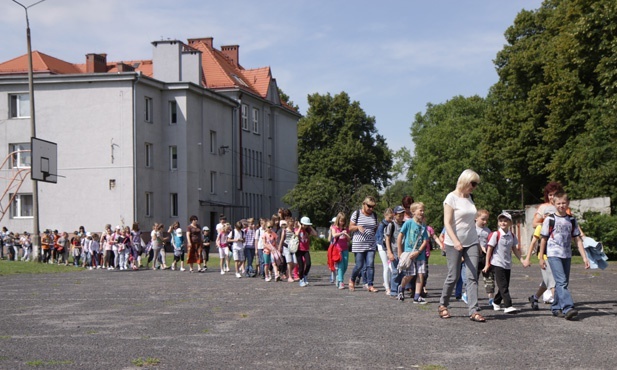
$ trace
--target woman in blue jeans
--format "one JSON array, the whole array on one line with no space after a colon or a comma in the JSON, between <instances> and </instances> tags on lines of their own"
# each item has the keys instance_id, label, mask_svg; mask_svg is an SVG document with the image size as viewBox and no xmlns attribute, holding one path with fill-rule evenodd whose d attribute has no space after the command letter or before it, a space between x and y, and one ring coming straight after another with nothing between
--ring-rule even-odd
<instances>
[{"instance_id":1,"label":"woman in blue jeans","mask_svg":"<svg viewBox=\"0 0 617 370\"><path fill-rule=\"evenodd\" d=\"M365 269L367 288L369 292L378 292L378 289L373 286L374 274L374 259L376 251L376 232L378 225L377 218L374 212L376 201L371 195L364 199L361 209L353 212L350 219L349 232L352 233L352 251L355 257L355 264L349 284L349 290L354 292L356 279Z\"/></svg>"}]
</instances>

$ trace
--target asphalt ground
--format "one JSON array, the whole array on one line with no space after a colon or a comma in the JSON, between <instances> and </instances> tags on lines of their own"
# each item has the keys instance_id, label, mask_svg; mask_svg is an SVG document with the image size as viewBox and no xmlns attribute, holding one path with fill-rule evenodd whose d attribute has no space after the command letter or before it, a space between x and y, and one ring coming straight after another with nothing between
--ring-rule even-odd
<instances>
[{"instance_id":1,"label":"asphalt ground","mask_svg":"<svg viewBox=\"0 0 617 370\"><path fill-rule=\"evenodd\" d=\"M549 306L541 303L538 311L531 310L526 298L534 292L541 278L538 266L524 268L517 264L512 271L511 293L519 314L509 315L490 309L482 287L479 296L486 324L469 321L465 304L461 300L451 302L451 319L440 319L437 313L438 299L446 272L446 266L430 266L428 305L418 305L407 299L402 302L386 297L384 292L338 290L329 283L327 266L313 266L309 278L310 286L303 288L296 283L266 282L258 278L236 278L232 272L221 276L217 267L203 274L174 271L111 271L99 270L57 274L0 276L0 369L127 369L143 367L166 369L206 368L211 369L383 369L406 368L437 369L529 369L613 369L617 367L615 348L617 341L617 266L613 262L607 270L584 270L581 265L573 265L570 286L580 315L577 322L551 316ZM376 281L381 282L381 268L376 262Z\"/></svg>"}]
</instances>

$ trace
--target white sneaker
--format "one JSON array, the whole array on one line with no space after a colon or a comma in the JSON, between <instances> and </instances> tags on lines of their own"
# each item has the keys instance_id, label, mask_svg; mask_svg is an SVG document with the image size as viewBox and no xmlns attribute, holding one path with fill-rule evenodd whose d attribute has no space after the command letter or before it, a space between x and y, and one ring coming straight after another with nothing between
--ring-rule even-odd
<instances>
[{"instance_id":1,"label":"white sneaker","mask_svg":"<svg viewBox=\"0 0 617 370\"><path fill-rule=\"evenodd\" d=\"M183 272L187 270L184 268L180 268L180 272L181 271Z\"/></svg>"},{"instance_id":2,"label":"white sneaker","mask_svg":"<svg viewBox=\"0 0 617 370\"><path fill-rule=\"evenodd\" d=\"M270 277L266 277L265 280L267 282L269 282L273 279Z\"/></svg>"},{"instance_id":3,"label":"white sneaker","mask_svg":"<svg viewBox=\"0 0 617 370\"><path fill-rule=\"evenodd\" d=\"M230 270L227 266L225 269L225 272L230 272Z\"/></svg>"},{"instance_id":4,"label":"white sneaker","mask_svg":"<svg viewBox=\"0 0 617 370\"><path fill-rule=\"evenodd\" d=\"M517 313L518 311L515 307L511 306L512 307L508 307L504 309L504 313L511 314Z\"/></svg>"},{"instance_id":5,"label":"white sneaker","mask_svg":"<svg viewBox=\"0 0 617 370\"><path fill-rule=\"evenodd\" d=\"M225 274L225 270L221 270L220 274L221 272L221 275L223 275Z\"/></svg>"},{"instance_id":6,"label":"white sneaker","mask_svg":"<svg viewBox=\"0 0 617 370\"><path fill-rule=\"evenodd\" d=\"M171 270L174 271L175 271L175 266L171 266Z\"/></svg>"},{"instance_id":7,"label":"white sneaker","mask_svg":"<svg viewBox=\"0 0 617 370\"><path fill-rule=\"evenodd\" d=\"M93 267L88 267L89 270L93 270Z\"/></svg>"},{"instance_id":8,"label":"white sneaker","mask_svg":"<svg viewBox=\"0 0 617 370\"><path fill-rule=\"evenodd\" d=\"M494 310L497 311L501 310L503 308L498 304L493 303L492 305Z\"/></svg>"},{"instance_id":9,"label":"white sneaker","mask_svg":"<svg viewBox=\"0 0 617 370\"><path fill-rule=\"evenodd\" d=\"M242 278L242 275L240 273L236 273L235 276L238 278Z\"/></svg>"}]
</instances>

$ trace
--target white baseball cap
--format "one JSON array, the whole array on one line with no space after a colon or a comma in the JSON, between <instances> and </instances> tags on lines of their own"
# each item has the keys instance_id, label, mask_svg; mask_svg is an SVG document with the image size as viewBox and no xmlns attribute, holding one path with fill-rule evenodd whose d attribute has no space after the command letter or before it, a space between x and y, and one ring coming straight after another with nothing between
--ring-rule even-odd
<instances>
[{"instance_id":1,"label":"white baseball cap","mask_svg":"<svg viewBox=\"0 0 617 370\"><path fill-rule=\"evenodd\" d=\"M310 226L312 225L311 221L309 217L304 216L304 217L301 218L300 223L304 225Z\"/></svg>"}]
</instances>

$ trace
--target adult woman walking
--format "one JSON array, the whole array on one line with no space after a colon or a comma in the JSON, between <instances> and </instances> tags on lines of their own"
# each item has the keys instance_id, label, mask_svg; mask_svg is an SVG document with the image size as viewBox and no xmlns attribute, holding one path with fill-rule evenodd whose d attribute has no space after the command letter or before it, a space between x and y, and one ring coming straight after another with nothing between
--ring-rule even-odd
<instances>
[{"instance_id":1,"label":"adult woman walking","mask_svg":"<svg viewBox=\"0 0 617 370\"><path fill-rule=\"evenodd\" d=\"M466 270L466 286L470 320L478 322L485 322L485 318L478 313L478 288L477 284L479 252L479 245L475 222L477 210L473 201L471 195L480 182L479 174L467 168L458 178L456 189L447 195L444 201L444 224L446 233L444 241L448 268L448 274L444 283L440 299L440 304L438 311L441 318L450 318L451 316L448 310L449 301L461 269L461 258L463 257Z\"/></svg>"},{"instance_id":2,"label":"adult woman walking","mask_svg":"<svg viewBox=\"0 0 617 370\"><path fill-rule=\"evenodd\" d=\"M187 235L186 233L188 249L188 256L187 263L190 267L191 274L194 271L193 264L196 263L198 272L204 272L201 267L202 259L202 237L201 228L198 222L198 216L192 215L189 220L190 224L187 228Z\"/></svg>"},{"instance_id":3,"label":"adult woman walking","mask_svg":"<svg viewBox=\"0 0 617 370\"><path fill-rule=\"evenodd\" d=\"M374 260L376 249L376 232L378 224L374 209L377 201L371 196L367 196L364 200L361 209L353 212L350 219L349 229L349 233L353 233L352 238L352 251L355 257L355 264L349 284L349 290L354 292L356 279L363 271L366 267L366 276L367 290L370 292L378 292L378 289L373 286L374 276Z\"/></svg>"}]
</instances>

